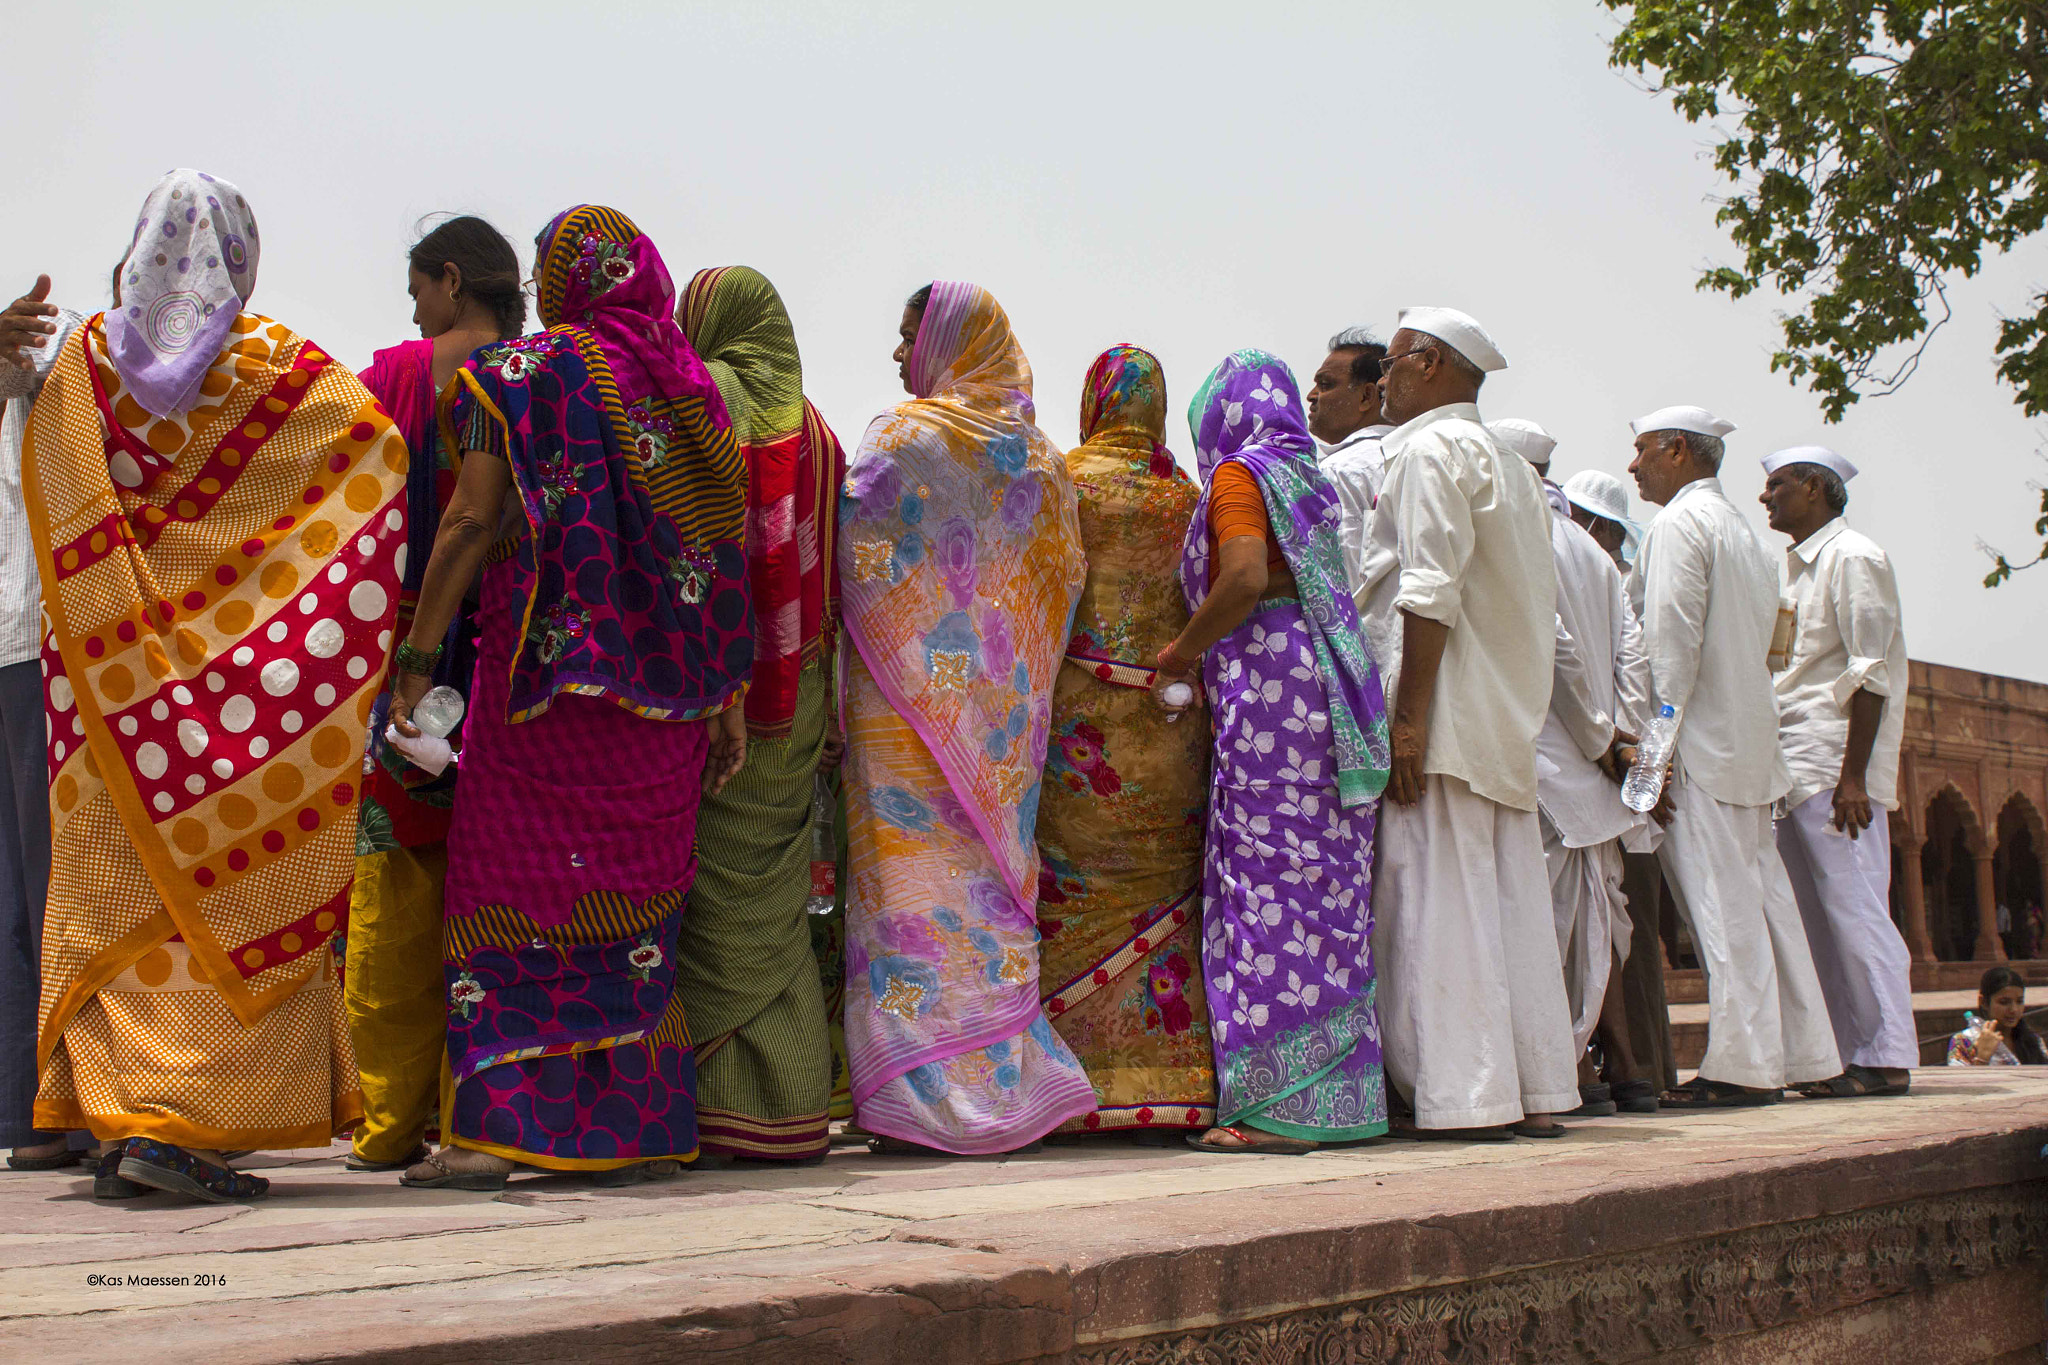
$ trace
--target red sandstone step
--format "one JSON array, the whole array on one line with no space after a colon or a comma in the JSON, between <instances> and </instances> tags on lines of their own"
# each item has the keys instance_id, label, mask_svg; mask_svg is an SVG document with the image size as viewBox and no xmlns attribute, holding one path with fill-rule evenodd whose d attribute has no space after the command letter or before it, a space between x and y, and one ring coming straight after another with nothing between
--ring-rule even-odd
<instances>
[{"instance_id":1,"label":"red sandstone step","mask_svg":"<svg viewBox=\"0 0 2048 1365\"><path fill-rule=\"evenodd\" d=\"M2029 985L2048 985L2048 960L2036 959L1997 963L1986 961L1915 963L1912 969L1912 988L1916 993L1930 991L1975 990L1986 970L1993 966L2009 966L2018 970ZM1667 1004L1698 1004L1707 1001L1704 977L1698 969L1667 968L1665 974Z\"/></svg>"}]
</instances>

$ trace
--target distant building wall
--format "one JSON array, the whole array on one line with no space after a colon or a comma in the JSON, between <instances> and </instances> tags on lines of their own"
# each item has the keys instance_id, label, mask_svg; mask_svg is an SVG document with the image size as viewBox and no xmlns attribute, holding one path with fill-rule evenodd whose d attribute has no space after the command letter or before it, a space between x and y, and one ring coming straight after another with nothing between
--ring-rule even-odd
<instances>
[{"instance_id":1,"label":"distant building wall","mask_svg":"<svg viewBox=\"0 0 2048 1365\"><path fill-rule=\"evenodd\" d=\"M2048 902L2042 855L2048 851L2042 816L2048 809L2048 685L1912 660L1900 778L1900 808L1890 816L1893 851L1892 908L1916 960L1996 960L2042 953L2041 905ZM2001 933L1999 906L2009 911Z\"/></svg>"}]
</instances>

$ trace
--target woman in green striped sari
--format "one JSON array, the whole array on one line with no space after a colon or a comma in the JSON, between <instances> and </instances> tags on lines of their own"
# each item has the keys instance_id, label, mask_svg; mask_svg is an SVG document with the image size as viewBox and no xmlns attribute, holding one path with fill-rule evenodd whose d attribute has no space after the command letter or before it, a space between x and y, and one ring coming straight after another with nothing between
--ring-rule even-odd
<instances>
[{"instance_id":1,"label":"woman in green striped sari","mask_svg":"<svg viewBox=\"0 0 2048 1365\"><path fill-rule=\"evenodd\" d=\"M682 925L677 986L697 1049L699 1138L706 1158L801 1161L821 1158L826 1150L832 1059L823 995L805 912L811 888L810 816L815 782L827 744L830 664L837 622L833 540L844 455L834 435L802 394L801 367L791 322L774 286L751 268L731 267L700 271L684 293L676 318L716 381L748 463L747 555L758 642L746 711L749 742L746 765L720 794L705 797L698 823L699 870Z\"/></svg>"}]
</instances>

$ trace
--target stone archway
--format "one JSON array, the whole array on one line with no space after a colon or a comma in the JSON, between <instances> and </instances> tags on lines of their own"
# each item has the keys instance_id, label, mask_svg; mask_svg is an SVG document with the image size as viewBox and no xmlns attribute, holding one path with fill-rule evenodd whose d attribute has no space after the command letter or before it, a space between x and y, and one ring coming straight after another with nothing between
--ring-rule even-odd
<instances>
[{"instance_id":1,"label":"stone archway","mask_svg":"<svg viewBox=\"0 0 2048 1365\"><path fill-rule=\"evenodd\" d=\"M1996 828L1997 842L1993 860L1993 881L1998 904L2009 910L2010 928L2003 936L2006 953L2012 958L2030 958L2040 955L2044 926L2038 912L2044 901L2043 856L2048 853L2048 839L2044 839L2042 815L2025 793L2013 792L1999 810Z\"/></svg>"},{"instance_id":2,"label":"stone archway","mask_svg":"<svg viewBox=\"0 0 2048 1365\"><path fill-rule=\"evenodd\" d=\"M1937 792L1926 808L1924 826L1926 837L1922 855L1922 872L1929 936L1937 958L1947 961L1976 961L1988 946L1981 942L1984 918L1979 905L1984 890L1977 866L1989 846L1976 812L1957 787L1950 783ZM2002 957L2003 951L1994 934L1989 950Z\"/></svg>"}]
</instances>

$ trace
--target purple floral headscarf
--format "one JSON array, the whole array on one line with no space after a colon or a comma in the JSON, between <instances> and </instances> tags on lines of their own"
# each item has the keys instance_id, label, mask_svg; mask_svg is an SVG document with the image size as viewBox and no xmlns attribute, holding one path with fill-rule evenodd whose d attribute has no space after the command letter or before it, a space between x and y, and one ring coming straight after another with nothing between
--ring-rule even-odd
<instances>
[{"instance_id":1,"label":"purple floral headscarf","mask_svg":"<svg viewBox=\"0 0 2048 1365\"><path fill-rule=\"evenodd\" d=\"M167 173L150 193L139 215L129 253L119 270L120 304L105 315L109 357L133 396L150 412L161 417L185 411L196 403L201 382L225 344L232 324L254 292L260 245L253 211L234 184L183 167Z\"/></svg>"}]
</instances>

